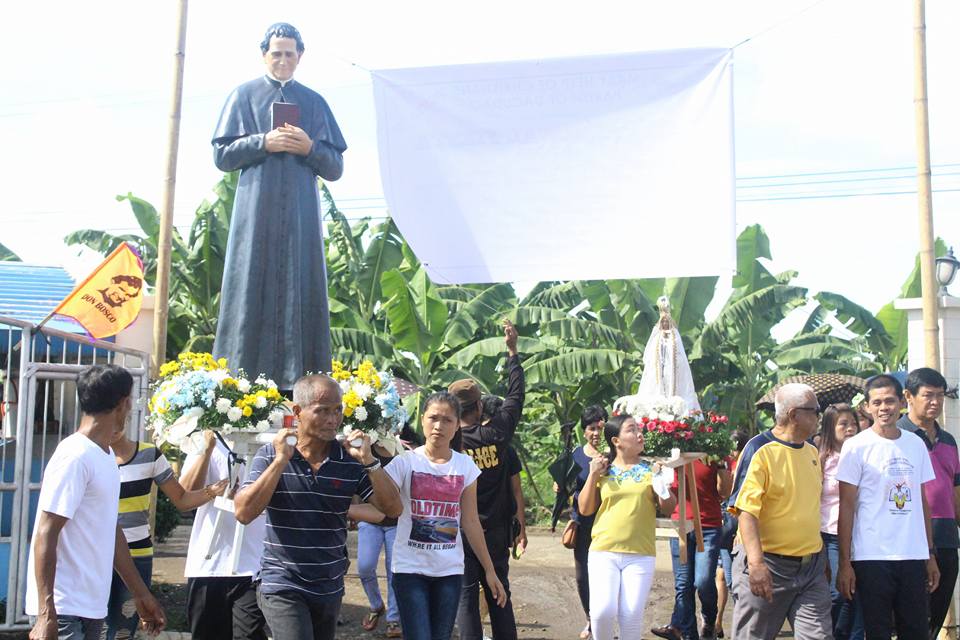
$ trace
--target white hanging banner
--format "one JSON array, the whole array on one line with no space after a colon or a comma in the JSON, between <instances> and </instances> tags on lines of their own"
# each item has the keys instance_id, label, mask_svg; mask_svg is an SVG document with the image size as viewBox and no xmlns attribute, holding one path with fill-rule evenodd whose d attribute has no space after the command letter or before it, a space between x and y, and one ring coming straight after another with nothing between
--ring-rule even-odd
<instances>
[{"instance_id":1,"label":"white hanging banner","mask_svg":"<svg viewBox=\"0 0 960 640\"><path fill-rule=\"evenodd\" d=\"M700 276L730 273L735 269L735 203L731 49L696 49L560 59L374 71L373 75L383 189L390 213L435 283L450 283Z\"/></svg>"}]
</instances>

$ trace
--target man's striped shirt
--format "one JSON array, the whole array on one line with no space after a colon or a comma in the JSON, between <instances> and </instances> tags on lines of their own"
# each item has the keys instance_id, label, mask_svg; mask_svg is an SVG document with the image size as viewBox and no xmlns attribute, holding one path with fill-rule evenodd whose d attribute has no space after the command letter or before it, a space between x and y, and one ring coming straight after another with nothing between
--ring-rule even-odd
<instances>
[{"instance_id":1,"label":"man's striped shirt","mask_svg":"<svg viewBox=\"0 0 960 640\"><path fill-rule=\"evenodd\" d=\"M155 482L158 486L173 478L173 472L168 462L158 448L148 442L138 442L134 456L128 461L119 465L121 483L118 520L130 548L131 555L135 557L151 556L153 552L149 520L151 486Z\"/></svg>"},{"instance_id":2,"label":"man's striped shirt","mask_svg":"<svg viewBox=\"0 0 960 640\"><path fill-rule=\"evenodd\" d=\"M332 440L328 457L315 473L299 451L294 452L266 508L266 535L260 573L262 593L299 592L313 599L326 600L339 599L343 593L343 580L347 565L346 542L346 514L354 494L366 501L372 496L372 486L365 470L338 442ZM274 460L276 454L272 443L260 448L251 465L244 488L255 482Z\"/></svg>"}]
</instances>

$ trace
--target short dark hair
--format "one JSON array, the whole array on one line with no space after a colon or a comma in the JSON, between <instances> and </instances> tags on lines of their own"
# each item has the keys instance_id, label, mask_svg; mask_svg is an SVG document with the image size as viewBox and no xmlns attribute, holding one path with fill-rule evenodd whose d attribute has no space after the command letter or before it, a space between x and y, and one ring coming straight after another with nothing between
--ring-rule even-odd
<instances>
[{"instance_id":1,"label":"short dark hair","mask_svg":"<svg viewBox=\"0 0 960 640\"><path fill-rule=\"evenodd\" d=\"M483 414L489 417L493 417L496 413L503 405L504 399L496 395L489 394L482 396L481 400L483 412Z\"/></svg>"},{"instance_id":2,"label":"short dark hair","mask_svg":"<svg viewBox=\"0 0 960 640\"><path fill-rule=\"evenodd\" d=\"M305 48L299 31L289 23L281 22L272 25L268 28L260 45L261 53L266 54L269 49L271 37L286 38L291 38L295 40L298 53L302 54Z\"/></svg>"},{"instance_id":3,"label":"short dark hair","mask_svg":"<svg viewBox=\"0 0 960 640\"><path fill-rule=\"evenodd\" d=\"M870 398L870 391L883 388L893 388L898 398L903 398L903 388L900 382L893 376L886 374L880 374L869 378L864 388L864 397L868 402Z\"/></svg>"},{"instance_id":4,"label":"short dark hair","mask_svg":"<svg viewBox=\"0 0 960 640\"><path fill-rule=\"evenodd\" d=\"M83 414L94 415L106 413L115 409L131 394L133 385L133 377L125 368L115 365L94 365L84 369L77 377L77 391L81 410Z\"/></svg>"},{"instance_id":5,"label":"short dark hair","mask_svg":"<svg viewBox=\"0 0 960 640\"><path fill-rule=\"evenodd\" d=\"M425 413L430 406L434 404L445 404L453 410L458 420L461 418L461 406L457 396L447 391L440 391L431 394L425 399L423 412Z\"/></svg>"},{"instance_id":6,"label":"short dark hair","mask_svg":"<svg viewBox=\"0 0 960 640\"><path fill-rule=\"evenodd\" d=\"M605 408L600 405L588 405L583 411L580 422L581 424L581 428L585 428L586 425L601 421L606 422L609 417Z\"/></svg>"},{"instance_id":7,"label":"short dark hair","mask_svg":"<svg viewBox=\"0 0 960 640\"><path fill-rule=\"evenodd\" d=\"M934 369L927 367L923 367L914 370L909 373L906 380L905 389L913 395L917 394L921 386L927 386L937 388L942 388L945 392L947 389L947 382L940 372Z\"/></svg>"}]
</instances>

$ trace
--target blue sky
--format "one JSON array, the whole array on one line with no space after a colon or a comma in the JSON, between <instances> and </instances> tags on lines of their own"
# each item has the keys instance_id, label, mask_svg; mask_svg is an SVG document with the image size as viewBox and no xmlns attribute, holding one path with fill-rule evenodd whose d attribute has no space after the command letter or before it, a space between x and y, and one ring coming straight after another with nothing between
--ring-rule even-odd
<instances>
[{"instance_id":1,"label":"blue sky","mask_svg":"<svg viewBox=\"0 0 960 640\"><path fill-rule=\"evenodd\" d=\"M735 83L738 227L760 222L772 237L773 270L796 269L803 286L842 293L874 311L895 296L917 251L917 199L915 194L911 3L900 0L856 0L639 3L597 1L590 3L491 0L466 7L448 2L287 3L284 13L264 2L192 2L190 8L175 222L185 226L218 177L208 143L224 98L235 85L263 73L258 43L267 24L283 19L298 26L308 46L296 78L327 97L349 144L344 178L330 187L348 216L385 215L378 169L371 81L366 69L565 56L703 46L736 46ZM173 2L134 3L105 0L92 6L62 1L46 5L42 14L26 2L4 9L8 31L6 89L0 97L0 134L7 148L0 162L5 179L0 202L1 240L30 262L62 264L79 276L98 260L62 246L62 236L77 228L105 228L117 233L136 229L132 214L113 197L129 191L160 205L174 32ZM927 1L930 114L936 232L950 243L960 244L960 101L955 66L960 57L960 5L953 0ZM683 238L663 239L664 250L683 250ZM623 242L611 232L611 247Z\"/></svg>"}]
</instances>

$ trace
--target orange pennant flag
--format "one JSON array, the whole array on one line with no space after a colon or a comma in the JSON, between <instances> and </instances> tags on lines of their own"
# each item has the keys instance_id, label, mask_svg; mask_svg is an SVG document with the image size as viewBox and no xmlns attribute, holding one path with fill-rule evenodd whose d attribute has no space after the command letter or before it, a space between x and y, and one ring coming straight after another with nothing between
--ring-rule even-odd
<instances>
[{"instance_id":1,"label":"orange pennant flag","mask_svg":"<svg viewBox=\"0 0 960 640\"><path fill-rule=\"evenodd\" d=\"M115 335L132 323L138 316L142 305L144 277L142 262L138 254L126 243L121 243L91 274L68 295L52 313L72 318L81 324L93 338L100 339Z\"/></svg>"}]
</instances>

